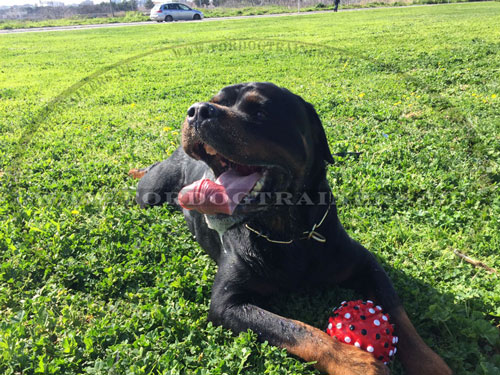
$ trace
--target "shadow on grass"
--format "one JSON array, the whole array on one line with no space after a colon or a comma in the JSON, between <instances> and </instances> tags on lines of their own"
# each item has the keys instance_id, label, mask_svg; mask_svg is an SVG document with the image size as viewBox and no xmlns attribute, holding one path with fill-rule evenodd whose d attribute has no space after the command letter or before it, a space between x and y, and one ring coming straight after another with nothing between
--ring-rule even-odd
<instances>
[{"instance_id":1,"label":"shadow on grass","mask_svg":"<svg viewBox=\"0 0 500 375\"><path fill-rule=\"evenodd\" d=\"M480 300L476 301L475 308L454 303L454 294L440 292L431 286L410 276L402 271L394 269L387 263L378 259L391 278L409 316L421 336L430 347L443 358L456 374L498 374L500 346L500 340L497 329L489 322L481 311L487 310ZM329 316L334 308L340 305L341 301L348 300L362 299L362 296L350 290L334 286L329 289L315 290L303 290L299 292L274 297L268 301L266 307L275 313L307 323L325 331ZM404 374L401 364L396 360L390 364L391 374Z\"/></svg>"}]
</instances>

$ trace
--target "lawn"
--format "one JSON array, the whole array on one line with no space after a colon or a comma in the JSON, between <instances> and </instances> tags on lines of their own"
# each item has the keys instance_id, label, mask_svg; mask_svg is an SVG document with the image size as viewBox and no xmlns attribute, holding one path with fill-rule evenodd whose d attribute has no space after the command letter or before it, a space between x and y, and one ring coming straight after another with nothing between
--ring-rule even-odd
<instances>
[{"instance_id":1,"label":"lawn","mask_svg":"<svg viewBox=\"0 0 500 375\"><path fill-rule=\"evenodd\" d=\"M360 158L336 158L327 175L338 201L339 216L350 234L374 252L392 277L413 322L427 343L447 361L457 374L498 374L500 370L500 280L500 197L499 193L500 167L500 2L488 2L230 21L162 24L133 27L0 36L0 374L317 374L312 367L267 344L258 343L251 331L237 336L206 321L215 266L191 237L180 214L165 207L142 211L133 203L135 183L126 176L127 170L166 158L179 144L179 130L187 109L193 102L206 100L225 85L254 80L275 82L304 97L316 107L325 127L332 152L362 151ZM343 289L303 292L271 300L271 310L324 328L330 310L342 300L358 297ZM494 272L472 265L456 255L456 250L498 271ZM398 361L391 365L394 374L403 374Z\"/></svg>"}]
</instances>

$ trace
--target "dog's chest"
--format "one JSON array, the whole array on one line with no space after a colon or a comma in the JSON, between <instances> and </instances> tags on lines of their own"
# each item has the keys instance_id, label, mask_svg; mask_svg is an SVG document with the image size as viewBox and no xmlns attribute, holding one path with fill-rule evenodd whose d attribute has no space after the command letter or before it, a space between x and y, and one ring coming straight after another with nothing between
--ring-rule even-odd
<instances>
[{"instance_id":1,"label":"dog's chest","mask_svg":"<svg viewBox=\"0 0 500 375\"><path fill-rule=\"evenodd\" d=\"M215 230L218 234L222 242L222 236L228 229L237 224L242 220L237 217L230 216L224 217L219 216L221 215L204 215L205 221L209 229Z\"/></svg>"}]
</instances>

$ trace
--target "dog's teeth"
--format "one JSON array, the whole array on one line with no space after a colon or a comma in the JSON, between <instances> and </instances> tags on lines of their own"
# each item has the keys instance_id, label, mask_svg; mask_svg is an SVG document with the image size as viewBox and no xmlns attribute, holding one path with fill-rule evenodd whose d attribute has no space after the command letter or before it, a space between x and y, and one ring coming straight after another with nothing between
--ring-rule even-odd
<instances>
[{"instance_id":1,"label":"dog's teeth","mask_svg":"<svg viewBox=\"0 0 500 375\"><path fill-rule=\"evenodd\" d=\"M253 190L255 191L252 191L249 195L250 198L257 198L259 193L260 192Z\"/></svg>"},{"instance_id":2,"label":"dog's teeth","mask_svg":"<svg viewBox=\"0 0 500 375\"><path fill-rule=\"evenodd\" d=\"M217 154L217 151L212 147L210 145L204 144L204 146L206 153L213 156Z\"/></svg>"},{"instance_id":3,"label":"dog's teeth","mask_svg":"<svg viewBox=\"0 0 500 375\"><path fill-rule=\"evenodd\" d=\"M261 190L263 186L263 183L260 179L255 185L253 189L254 192L260 191Z\"/></svg>"}]
</instances>

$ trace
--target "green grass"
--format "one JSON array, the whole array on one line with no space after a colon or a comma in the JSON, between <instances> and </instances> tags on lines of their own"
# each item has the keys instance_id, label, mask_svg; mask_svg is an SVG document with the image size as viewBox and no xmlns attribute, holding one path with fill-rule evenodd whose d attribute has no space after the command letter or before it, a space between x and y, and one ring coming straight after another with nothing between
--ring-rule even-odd
<instances>
[{"instance_id":1,"label":"green grass","mask_svg":"<svg viewBox=\"0 0 500 375\"><path fill-rule=\"evenodd\" d=\"M189 24L163 24L123 28L0 36L0 354L0 374L312 374L316 371L283 351L256 341L253 333L233 337L229 331L211 326L206 319L215 266L190 236L181 216L165 207L142 211L133 204L135 182L126 177L127 170L163 159L179 145L179 130L189 104L208 99L225 85L253 80L270 81L286 87L314 104L325 126L332 152L362 150L359 160L338 158L327 174L337 199L340 217L350 234L374 252L390 273L410 315L422 336L459 374L498 374L500 365L498 325L500 316L500 285L498 275L473 266L453 255L456 249L500 271L500 197L498 191L500 169L499 2L344 13ZM273 310L324 328L329 310L343 299L356 297L343 289L284 297L272 302ZM260 45L208 43L248 37L263 41ZM394 363L393 374L403 374L399 364ZM155 52L123 62L148 50ZM82 81L100 70L101 76ZM285 39L295 43L264 42ZM122 62L116 70L107 68Z\"/></svg>"}]
</instances>

